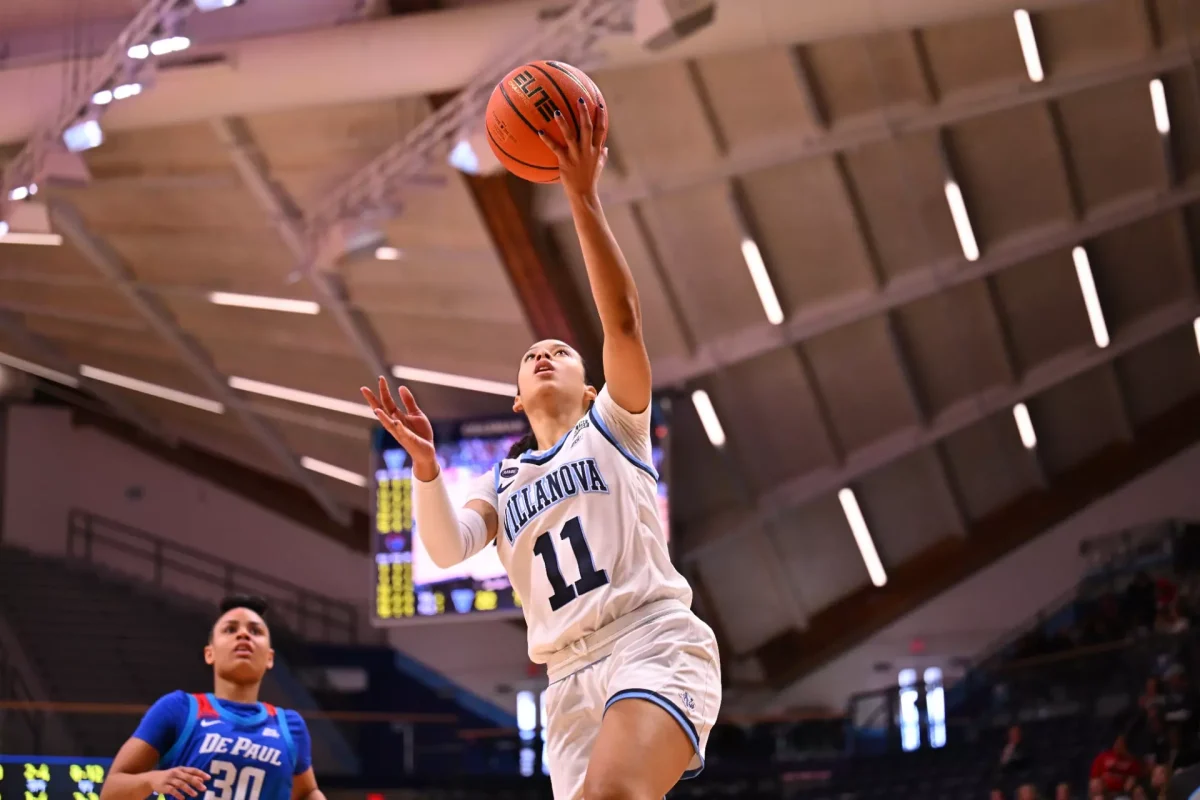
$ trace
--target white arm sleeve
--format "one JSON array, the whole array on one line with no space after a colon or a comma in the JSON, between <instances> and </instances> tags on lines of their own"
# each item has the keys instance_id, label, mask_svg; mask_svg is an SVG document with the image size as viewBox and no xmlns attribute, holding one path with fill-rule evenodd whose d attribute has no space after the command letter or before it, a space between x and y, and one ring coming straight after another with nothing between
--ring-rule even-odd
<instances>
[{"instance_id":1,"label":"white arm sleeve","mask_svg":"<svg viewBox=\"0 0 1200 800\"><path fill-rule=\"evenodd\" d=\"M440 568L445 569L463 561L481 551L489 543L485 519L476 511L465 508L455 510L440 471L438 477L429 482L423 482L413 477L416 530L434 563ZM490 476L482 476L488 479L490 485Z\"/></svg>"}]
</instances>

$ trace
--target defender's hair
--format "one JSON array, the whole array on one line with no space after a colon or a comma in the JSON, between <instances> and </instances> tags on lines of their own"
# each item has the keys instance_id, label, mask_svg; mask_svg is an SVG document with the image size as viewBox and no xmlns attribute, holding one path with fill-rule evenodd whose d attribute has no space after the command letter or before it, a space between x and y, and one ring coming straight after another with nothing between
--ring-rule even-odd
<instances>
[{"instance_id":1,"label":"defender's hair","mask_svg":"<svg viewBox=\"0 0 1200 800\"><path fill-rule=\"evenodd\" d=\"M217 618L210 627L209 638L210 643L217 621L231 610L243 608L254 612L266 621L267 614L269 610L269 602L261 596L253 595L234 594L224 597L219 604L219 612Z\"/></svg>"}]
</instances>

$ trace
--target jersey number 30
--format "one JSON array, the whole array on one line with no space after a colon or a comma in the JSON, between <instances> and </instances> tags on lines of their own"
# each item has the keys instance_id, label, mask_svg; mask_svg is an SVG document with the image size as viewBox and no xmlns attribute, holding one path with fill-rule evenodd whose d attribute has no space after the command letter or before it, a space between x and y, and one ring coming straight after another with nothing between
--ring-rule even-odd
<instances>
[{"instance_id":1,"label":"jersey number 30","mask_svg":"<svg viewBox=\"0 0 1200 800\"><path fill-rule=\"evenodd\" d=\"M210 770L212 777L212 785L205 795L205 800L259 800L266 778L266 772L261 768L246 766L239 769L227 761L215 760L210 763Z\"/></svg>"},{"instance_id":2,"label":"jersey number 30","mask_svg":"<svg viewBox=\"0 0 1200 800\"><path fill-rule=\"evenodd\" d=\"M543 559L548 579L554 591L549 600L552 611L558 611L577 597L609 583L608 573L603 569L597 570L580 522L577 517L566 521L560 533L560 538L569 541L577 564L580 577L574 584L567 584L560 568L552 532L545 532L535 540L533 551Z\"/></svg>"}]
</instances>

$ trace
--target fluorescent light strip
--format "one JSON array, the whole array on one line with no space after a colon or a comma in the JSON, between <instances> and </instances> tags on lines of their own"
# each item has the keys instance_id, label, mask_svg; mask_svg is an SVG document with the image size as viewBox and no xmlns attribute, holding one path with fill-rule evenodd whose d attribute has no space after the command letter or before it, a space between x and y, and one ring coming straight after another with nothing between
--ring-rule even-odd
<instances>
[{"instance_id":1,"label":"fluorescent light strip","mask_svg":"<svg viewBox=\"0 0 1200 800\"><path fill-rule=\"evenodd\" d=\"M365 476L329 463L305 456L299 460L302 467L316 473L364 488L368 482Z\"/></svg>"},{"instance_id":2,"label":"fluorescent light strip","mask_svg":"<svg viewBox=\"0 0 1200 800\"><path fill-rule=\"evenodd\" d=\"M1013 414L1023 446L1027 449L1032 450L1037 446L1037 436L1031 418L1029 411L1025 403L1017 403L1013 409Z\"/></svg>"},{"instance_id":3,"label":"fluorescent light strip","mask_svg":"<svg viewBox=\"0 0 1200 800\"><path fill-rule=\"evenodd\" d=\"M1024 9L1019 9L1014 12L1014 19L1028 75L1033 82L1038 83L1044 80L1045 75L1038 48L1036 37L1029 12Z\"/></svg>"},{"instance_id":4,"label":"fluorescent light strip","mask_svg":"<svg viewBox=\"0 0 1200 800\"><path fill-rule=\"evenodd\" d=\"M1151 80L1149 85L1156 128L1161 135L1169 135L1171 128L1169 111L1163 81L1158 78Z\"/></svg>"},{"instance_id":5,"label":"fluorescent light strip","mask_svg":"<svg viewBox=\"0 0 1200 800\"><path fill-rule=\"evenodd\" d=\"M393 376L401 380L412 381L510 397L514 397L518 392L518 387L514 384L455 375L435 371L399 366L393 366L392 371Z\"/></svg>"},{"instance_id":6,"label":"fluorescent light strip","mask_svg":"<svg viewBox=\"0 0 1200 800\"><path fill-rule=\"evenodd\" d=\"M1087 252L1083 247L1075 247L1072 253L1078 279L1092 329L1094 340L1098 347L1103 348L1107 347L1111 341L1096 288Z\"/></svg>"},{"instance_id":7,"label":"fluorescent light strip","mask_svg":"<svg viewBox=\"0 0 1200 800\"><path fill-rule=\"evenodd\" d=\"M710 441L715 447L720 448L726 443L726 435L707 392L703 390L697 390L692 393L692 400L703 427Z\"/></svg>"},{"instance_id":8,"label":"fluorescent light strip","mask_svg":"<svg viewBox=\"0 0 1200 800\"><path fill-rule=\"evenodd\" d=\"M343 400L254 380L235 376L231 376L228 380L230 387L237 390L324 409L358 416L376 421L376 416L366 404Z\"/></svg>"},{"instance_id":9,"label":"fluorescent light strip","mask_svg":"<svg viewBox=\"0 0 1200 800\"><path fill-rule=\"evenodd\" d=\"M30 233L14 232L8 229L7 223L0 223L0 244L28 245L41 246L62 246L63 240L61 235L49 233Z\"/></svg>"},{"instance_id":10,"label":"fluorescent light strip","mask_svg":"<svg viewBox=\"0 0 1200 800\"><path fill-rule=\"evenodd\" d=\"M784 315L758 246L754 240L748 237L741 240L741 251L766 316L770 323L776 325L781 324L784 319Z\"/></svg>"},{"instance_id":11,"label":"fluorescent light strip","mask_svg":"<svg viewBox=\"0 0 1200 800\"><path fill-rule=\"evenodd\" d=\"M887 577L855 495L851 489L844 488L838 492L838 498L850 527L872 583L878 588L886 585Z\"/></svg>"},{"instance_id":12,"label":"fluorescent light strip","mask_svg":"<svg viewBox=\"0 0 1200 800\"><path fill-rule=\"evenodd\" d=\"M1197 344L1198 350L1200 350L1200 317L1196 317L1198 318L1194 322L1194 331Z\"/></svg>"},{"instance_id":13,"label":"fluorescent light strip","mask_svg":"<svg viewBox=\"0 0 1200 800\"><path fill-rule=\"evenodd\" d=\"M952 216L962 251L966 259L971 262L977 261L980 256L980 251L974 234L961 190L958 184L952 180L947 180L944 185L944 191Z\"/></svg>"},{"instance_id":14,"label":"fluorescent light strip","mask_svg":"<svg viewBox=\"0 0 1200 800\"><path fill-rule=\"evenodd\" d=\"M5 353L0 353L0 364L4 365L23 372L74 388L80 386L77 378Z\"/></svg>"},{"instance_id":15,"label":"fluorescent light strip","mask_svg":"<svg viewBox=\"0 0 1200 800\"><path fill-rule=\"evenodd\" d=\"M80 374L84 377L180 404L217 414L224 414L224 405L219 402L184 392L86 365L81 365Z\"/></svg>"},{"instance_id":16,"label":"fluorescent light strip","mask_svg":"<svg viewBox=\"0 0 1200 800\"><path fill-rule=\"evenodd\" d=\"M402 256L402 252L397 248L389 246L379 246L375 252L375 259L385 261L398 261Z\"/></svg>"},{"instance_id":17,"label":"fluorescent light strip","mask_svg":"<svg viewBox=\"0 0 1200 800\"><path fill-rule=\"evenodd\" d=\"M210 292L209 297L210 302L217 305L276 311L291 313L314 315L320 313L320 305L316 302L256 295L221 292Z\"/></svg>"}]
</instances>

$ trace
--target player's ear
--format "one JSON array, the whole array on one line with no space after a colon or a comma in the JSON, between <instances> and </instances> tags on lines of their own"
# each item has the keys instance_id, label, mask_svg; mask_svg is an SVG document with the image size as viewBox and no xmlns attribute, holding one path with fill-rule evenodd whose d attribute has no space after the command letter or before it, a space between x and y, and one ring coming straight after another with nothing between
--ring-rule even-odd
<instances>
[{"instance_id":1,"label":"player's ear","mask_svg":"<svg viewBox=\"0 0 1200 800\"><path fill-rule=\"evenodd\" d=\"M273 668L274 664L275 652L273 648L268 650L266 661L266 667L268 670Z\"/></svg>"},{"instance_id":2,"label":"player's ear","mask_svg":"<svg viewBox=\"0 0 1200 800\"><path fill-rule=\"evenodd\" d=\"M594 387L590 385L585 385L584 397L586 406L590 407L595 400L598 394L598 390Z\"/></svg>"},{"instance_id":3,"label":"player's ear","mask_svg":"<svg viewBox=\"0 0 1200 800\"><path fill-rule=\"evenodd\" d=\"M514 413L524 413L524 409L523 405L522 400L519 394L514 397L513 404L512 408Z\"/></svg>"},{"instance_id":4,"label":"player's ear","mask_svg":"<svg viewBox=\"0 0 1200 800\"><path fill-rule=\"evenodd\" d=\"M212 644L207 644L204 649L204 654L205 664L212 666L215 662L215 654Z\"/></svg>"}]
</instances>

